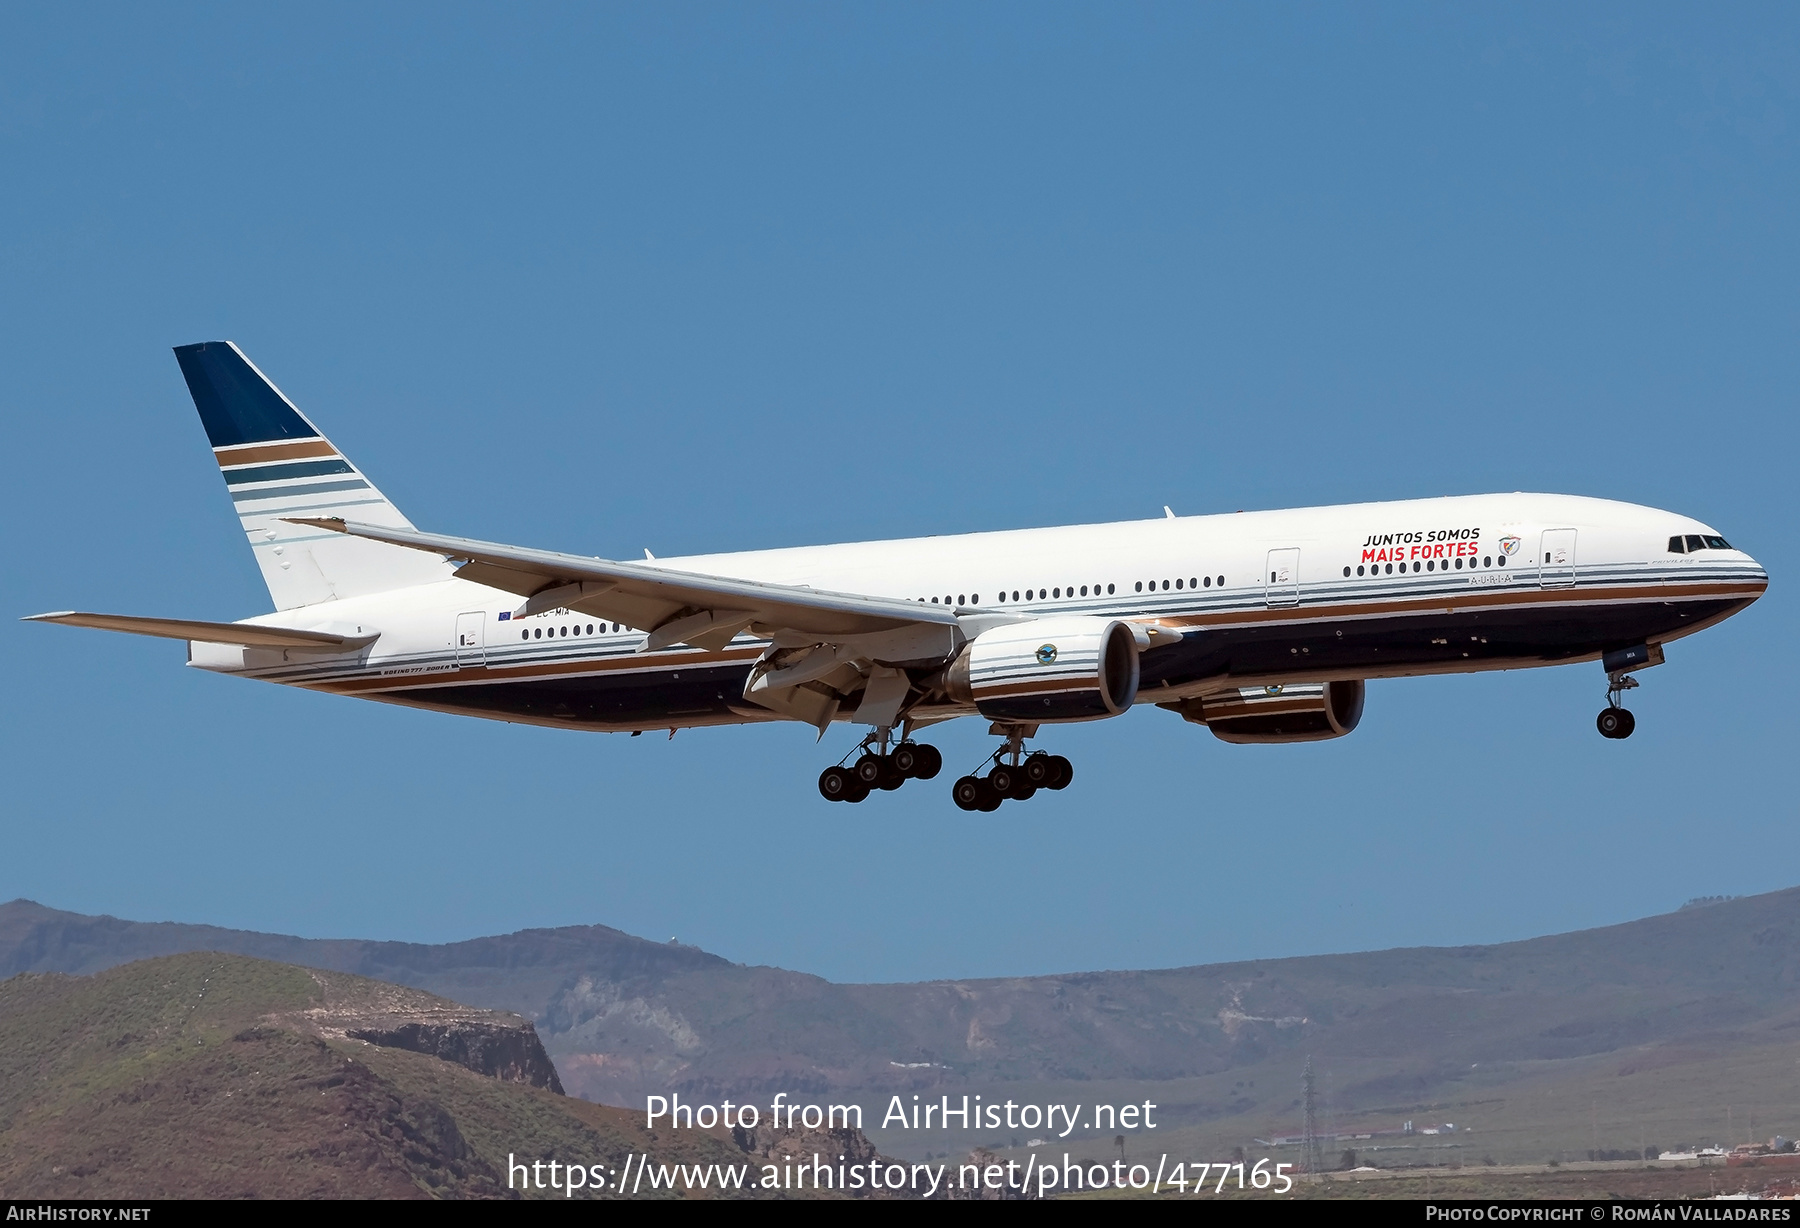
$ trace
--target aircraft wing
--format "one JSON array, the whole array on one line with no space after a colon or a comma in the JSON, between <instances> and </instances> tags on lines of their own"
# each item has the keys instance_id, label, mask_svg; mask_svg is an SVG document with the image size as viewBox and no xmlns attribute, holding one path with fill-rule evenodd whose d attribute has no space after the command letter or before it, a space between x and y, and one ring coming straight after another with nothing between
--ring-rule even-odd
<instances>
[{"instance_id":1,"label":"aircraft wing","mask_svg":"<svg viewBox=\"0 0 1800 1228\"><path fill-rule=\"evenodd\" d=\"M39 621L181 640L272 648L293 648L323 651L352 649L373 642L377 634L348 635L316 630L301 630L244 623L227 623L70 611L29 616L24 621Z\"/></svg>"},{"instance_id":2,"label":"aircraft wing","mask_svg":"<svg viewBox=\"0 0 1800 1228\"><path fill-rule=\"evenodd\" d=\"M740 631L750 627L760 634L796 633L826 642L922 626L956 627L959 623L953 607L685 572L651 563L617 561L538 550L329 518L291 518L293 522L465 560L458 577L527 598L517 613L522 616L562 607L609 619L649 633L648 651L684 643L711 650L722 648Z\"/></svg>"}]
</instances>

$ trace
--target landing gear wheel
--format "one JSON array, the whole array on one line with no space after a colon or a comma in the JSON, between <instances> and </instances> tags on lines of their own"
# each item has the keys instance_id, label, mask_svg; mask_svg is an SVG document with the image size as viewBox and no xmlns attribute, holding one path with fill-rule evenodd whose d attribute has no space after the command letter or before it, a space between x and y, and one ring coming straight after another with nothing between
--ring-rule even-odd
<instances>
[{"instance_id":1,"label":"landing gear wheel","mask_svg":"<svg viewBox=\"0 0 1800 1228\"><path fill-rule=\"evenodd\" d=\"M1059 755L1049 756L1055 775L1045 786L1053 790L1065 789L1072 780L1073 772L1072 764L1067 758Z\"/></svg>"},{"instance_id":2,"label":"landing gear wheel","mask_svg":"<svg viewBox=\"0 0 1800 1228\"><path fill-rule=\"evenodd\" d=\"M873 754L864 754L856 762L852 770L855 777L868 788L877 788L888 771L888 762L884 757Z\"/></svg>"},{"instance_id":3,"label":"landing gear wheel","mask_svg":"<svg viewBox=\"0 0 1800 1228\"><path fill-rule=\"evenodd\" d=\"M1608 707L1599 714L1596 720L1596 726L1601 735L1609 739L1619 740L1629 737L1635 728L1635 718L1629 710L1616 707Z\"/></svg>"},{"instance_id":4,"label":"landing gear wheel","mask_svg":"<svg viewBox=\"0 0 1800 1228\"><path fill-rule=\"evenodd\" d=\"M869 788L853 776L851 782L851 790L846 794L844 801L851 803L860 803L868 797L870 792Z\"/></svg>"},{"instance_id":5,"label":"landing gear wheel","mask_svg":"<svg viewBox=\"0 0 1800 1228\"><path fill-rule=\"evenodd\" d=\"M902 742L895 746L889 757L890 764L902 779L915 777L920 764L919 747L913 744Z\"/></svg>"},{"instance_id":6,"label":"landing gear wheel","mask_svg":"<svg viewBox=\"0 0 1800 1228\"><path fill-rule=\"evenodd\" d=\"M943 762L942 755L934 746L927 744L918 744L913 747L916 757L916 763L911 774L914 779L929 780L935 777L941 770Z\"/></svg>"},{"instance_id":7,"label":"landing gear wheel","mask_svg":"<svg viewBox=\"0 0 1800 1228\"><path fill-rule=\"evenodd\" d=\"M1003 764L998 764L987 773L986 782L996 795L1002 798L1009 796L1013 791L1017 777L1013 768Z\"/></svg>"},{"instance_id":8,"label":"landing gear wheel","mask_svg":"<svg viewBox=\"0 0 1800 1228\"><path fill-rule=\"evenodd\" d=\"M891 791L899 789L905 782L907 778L892 762L890 758L884 761L884 770L875 787L884 791Z\"/></svg>"},{"instance_id":9,"label":"landing gear wheel","mask_svg":"<svg viewBox=\"0 0 1800 1228\"><path fill-rule=\"evenodd\" d=\"M981 785L982 799L976 808L983 812L992 812L998 809L1004 800L1004 796L995 790L989 782L982 780Z\"/></svg>"},{"instance_id":10,"label":"landing gear wheel","mask_svg":"<svg viewBox=\"0 0 1800 1228\"><path fill-rule=\"evenodd\" d=\"M818 786L820 794L828 801L846 801L854 790L854 778L846 768L834 766L824 770L819 777Z\"/></svg>"},{"instance_id":11,"label":"landing gear wheel","mask_svg":"<svg viewBox=\"0 0 1800 1228\"><path fill-rule=\"evenodd\" d=\"M1012 790L1007 795L1011 800L1020 801L1028 801L1037 791L1037 787L1029 783L1022 775L1015 778Z\"/></svg>"},{"instance_id":12,"label":"landing gear wheel","mask_svg":"<svg viewBox=\"0 0 1800 1228\"><path fill-rule=\"evenodd\" d=\"M1023 779L1033 787L1049 787L1050 781L1058 776L1050 755L1038 751L1026 758L1020 769Z\"/></svg>"},{"instance_id":13,"label":"landing gear wheel","mask_svg":"<svg viewBox=\"0 0 1800 1228\"><path fill-rule=\"evenodd\" d=\"M979 777L966 776L956 781L952 790L953 801L961 810L974 811L979 809L985 795L984 782Z\"/></svg>"}]
</instances>

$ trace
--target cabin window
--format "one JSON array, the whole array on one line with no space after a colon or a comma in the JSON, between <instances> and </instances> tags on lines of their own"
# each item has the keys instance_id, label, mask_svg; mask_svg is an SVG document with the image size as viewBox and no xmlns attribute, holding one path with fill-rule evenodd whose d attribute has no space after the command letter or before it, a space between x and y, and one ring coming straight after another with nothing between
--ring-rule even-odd
<instances>
[{"instance_id":1,"label":"cabin window","mask_svg":"<svg viewBox=\"0 0 1800 1228\"><path fill-rule=\"evenodd\" d=\"M1347 579L1351 574L1351 569L1349 566L1345 566L1343 570L1343 574Z\"/></svg>"},{"instance_id":2,"label":"cabin window","mask_svg":"<svg viewBox=\"0 0 1800 1228\"><path fill-rule=\"evenodd\" d=\"M528 640L532 637L529 629L524 629L522 632L522 640Z\"/></svg>"},{"instance_id":3,"label":"cabin window","mask_svg":"<svg viewBox=\"0 0 1800 1228\"><path fill-rule=\"evenodd\" d=\"M1170 581L1166 579L1162 581L1162 589L1167 592L1170 588Z\"/></svg>"}]
</instances>

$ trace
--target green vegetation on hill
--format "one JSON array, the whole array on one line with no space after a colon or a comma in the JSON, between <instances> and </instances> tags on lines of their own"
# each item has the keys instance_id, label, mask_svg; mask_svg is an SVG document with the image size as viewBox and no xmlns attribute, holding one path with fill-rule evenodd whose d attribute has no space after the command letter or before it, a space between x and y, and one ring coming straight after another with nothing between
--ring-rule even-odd
<instances>
[{"instance_id":1,"label":"green vegetation on hill","mask_svg":"<svg viewBox=\"0 0 1800 1228\"><path fill-rule=\"evenodd\" d=\"M345 1031L402 1016L529 1032L529 1025L372 981L217 953L194 953L127 964L88 978L28 973L0 983L0 1197L507 1197L507 1156L613 1166L653 1145L658 1159L672 1163L742 1162L745 1156L725 1138L699 1131L653 1140L630 1114L483 1074L432 1056L347 1038Z\"/></svg>"}]
</instances>

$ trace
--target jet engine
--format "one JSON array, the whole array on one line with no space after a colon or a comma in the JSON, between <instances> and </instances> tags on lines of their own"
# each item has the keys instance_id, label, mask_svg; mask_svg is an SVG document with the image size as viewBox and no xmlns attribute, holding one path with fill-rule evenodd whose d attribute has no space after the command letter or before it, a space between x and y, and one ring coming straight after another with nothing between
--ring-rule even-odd
<instances>
[{"instance_id":1,"label":"jet engine","mask_svg":"<svg viewBox=\"0 0 1800 1228\"><path fill-rule=\"evenodd\" d=\"M1234 743L1285 743L1324 740L1343 736L1356 728L1364 709L1365 683L1361 680L1232 689L1165 706L1192 722L1204 724L1220 739Z\"/></svg>"},{"instance_id":2,"label":"jet engine","mask_svg":"<svg viewBox=\"0 0 1800 1228\"><path fill-rule=\"evenodd\" d=\"M1050 617L988 629L967 644L943 675L944 690L956 702L973 703L982 715L992 720L1028 722L1067 722L1107 718L1128 710L1136 698L1139 680L1138 636L1127 623L1112 619L1075 616Z\"/></svg>"}]
</instances>

